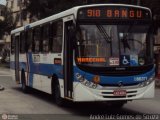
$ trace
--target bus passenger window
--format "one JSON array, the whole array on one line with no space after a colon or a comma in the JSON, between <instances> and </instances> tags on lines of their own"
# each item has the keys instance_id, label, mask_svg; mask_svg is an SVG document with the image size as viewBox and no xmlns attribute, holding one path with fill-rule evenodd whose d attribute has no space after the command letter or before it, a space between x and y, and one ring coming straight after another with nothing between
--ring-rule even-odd
<instances>
[{"instance_id":1,"label":"bus passenger window","mask_svg":"<svg viewBox=\"0 0 160 120\"><path fill-rule=\"evenodd\" d=\"M32 30L31 30L27 32L27 52L32 52Z\"/></svg>"},{"instance_id":2,"label":"bus passenger window","mask_svg":"<svg viewBox=\"0 0 160 120\"><path fill-rule=\"evenodd\" d=\"M33 46L34 48L33 49L35 53L38 53L40 50L40 30L41 32L40 27L34 29L33 40Z\"/></svg>"},{"instance_id":3,"label":"bus passenger window","mask_svg":"<svg viewBox=\"0 0 160 120\"><path fill-rule=\"evenodd\" d=\"M61 53L62 49L62 43L63 29L63 22L61 21L59 22L53 23L53 27L52 25L53 29L53 44L52 47L53 45L52 52L55 53Z\"/></svg>"},{"instance_id":4,"label":"bus passenger window","mask_svg":"<svg viewBox=\"0 0 160 120\"><path fill-rule=\"evenodd\" d=\"M25 53L25 46L26 42L25 39L25 35L23 31L20 35L20 53Z\"/></svg>"},{"instance_id":5,"label":"bus passenger window","mask_svg":"<svg viewBox=\"0 0 160 120\"><path fill-rule=\"evenodd\" d=\"M43 25L43 36L42 49L43 52L49 52L49 25L45 25L44 27Z\"/></svg>"}]
</instances>

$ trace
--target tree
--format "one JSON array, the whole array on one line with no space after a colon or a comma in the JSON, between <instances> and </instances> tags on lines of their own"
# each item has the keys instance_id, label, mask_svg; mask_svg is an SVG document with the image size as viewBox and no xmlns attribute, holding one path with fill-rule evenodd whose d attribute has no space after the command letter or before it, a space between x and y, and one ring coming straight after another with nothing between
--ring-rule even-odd
<instances>
[{"instance_id":1,"label":"tree","mask_svg":"<svg viewBox=\"0 0 160 120\"><path fill-rule=\"evenodd\" d=\"M0 38L4 37L2 36L5 35L5 33L10 33L10 32L14 27L13 19L12 15L11 10L10 10L6 7L1 8L1 10L3 11L2 15L4 16L1 16L5 18L3 19L1 19L0 22Z\"/></svg>"},{"instance_id":2,"label":"tree","mask_svg":"<svg viewBox=\"0 0 160 120\"><path fill-rule=\"evenodd\" d=\"M26 3L26 7L27 5L26 9L30 14L30 18L35 17L39 19L41 19L51 15L65 10L70 8L74 6L80 5L84 2L83 1L77 0L28 0Z\"/></svg>"}]
</instances>

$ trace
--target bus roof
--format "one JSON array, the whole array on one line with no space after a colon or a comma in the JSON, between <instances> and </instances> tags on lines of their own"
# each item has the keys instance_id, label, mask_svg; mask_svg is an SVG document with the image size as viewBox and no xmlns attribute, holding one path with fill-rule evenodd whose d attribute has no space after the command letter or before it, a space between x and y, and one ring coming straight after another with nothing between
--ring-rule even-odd
<instances>
[{"instance_id":1,"label":"bus roof","mask_svg":"<svg viewBox=\"0 0 160 120\"><path fill-rule=\"evenodd\" d=\"M11 31L11 34L14 34L22 31L26 29L24 28L32 28L39 25L49 22L50 22L57 19L62 18L66 16L73 15L74 15L76 19L77 15L77 13L78 9L86 7L101 6L123 6L132 7L145 9L150 11L151 14L151 10L149 8L135 5L123 4L92 4L90 5L77 6L72 8L56 14L43 19L37 21L26 25L19 28L15 29Z\"/></svg>"}]
</instances>

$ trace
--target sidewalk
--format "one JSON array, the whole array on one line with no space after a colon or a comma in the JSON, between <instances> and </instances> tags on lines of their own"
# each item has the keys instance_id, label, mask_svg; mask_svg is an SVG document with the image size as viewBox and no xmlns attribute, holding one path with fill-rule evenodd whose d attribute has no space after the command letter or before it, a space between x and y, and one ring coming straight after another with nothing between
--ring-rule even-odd
<instances>
[{"instance_id":1,"label":"sidewalk","mask_svg":"<svg viewBox=\"0 0 160 120\"><path fill-rule=\"evenodd\" d=\"M1 64L0 67L0 76L11 76L10 68L7 66Z\"/></svg>"}]
</instances>

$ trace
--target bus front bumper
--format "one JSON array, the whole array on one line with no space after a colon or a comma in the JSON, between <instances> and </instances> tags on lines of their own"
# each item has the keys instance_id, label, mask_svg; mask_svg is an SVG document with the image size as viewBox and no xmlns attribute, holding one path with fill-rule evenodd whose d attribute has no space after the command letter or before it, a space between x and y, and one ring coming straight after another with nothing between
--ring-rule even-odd
<instances>
[{"instance_id":1,"label":"bus front bumper","mask_svg":"<svg viewBox=\"0 0 160 120\"><path fill-rule=\"evenodd\" d=\"M148 86L142 87L137 87L133 86L131 87L127 86L119 88L120 87L104 87L100 89L93 89L86 86L78 82L77 81L74 85L74 101L77 102L83 102L104 101L109 101L124 100L126 101L139 99L152 98L154 97L155 85L155 81L152 81ZM116 96L113 94L115 89L121 89L126 90L126 96Z\"/></svg>"}]
</instances>

